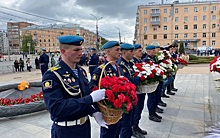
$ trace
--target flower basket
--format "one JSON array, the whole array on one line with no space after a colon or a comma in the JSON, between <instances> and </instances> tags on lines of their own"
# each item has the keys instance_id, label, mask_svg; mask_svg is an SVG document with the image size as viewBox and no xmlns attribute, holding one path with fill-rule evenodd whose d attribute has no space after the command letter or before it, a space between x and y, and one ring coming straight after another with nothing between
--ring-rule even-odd
<instances>
[{"instance_id":1,"label":"flower basket","mask_svg":"<svg viewBox=\"0 0 220 138\"><path fill-rule=\"evenodd\" d=\"M186 65L180 64L177 65L178 69L184 69L182 68Z\"/></svg>"},{"instance_id":2,"label":"flower basket","mask_svg":"<svg viewBox=\"0 0 220 138\"><path fill-rule=\"evenodd\" d=\"M107 107L107 102L106 104L105 100L101 100L103 101L98 102L98 106L100 110L102 113L103 118L106 123L110 125L111 124L115 124L122 118L123 110L116 109L110 108ZM107 65L112 63L114 62L108 62L104 67L102 70L99 81L99 86L98 86L100 90L101 85L101 81L106 67ZM120 77L120 70L117 64L115 64L117 68L119 75Z\"/></svg>"},{"instance_id":3,"label":"flower basket","mask_svg":"<svg viewBox=\"0 0 220 138\"><path fill-rule=\"evenodd\" d=\"M138 87L138 91L139 91L143 93L152 93L156 91L154 90L156 90L159 83L160 82L153 82L155 83L151 83L146 85L139 85Z\"/></svg>"}]
</instances>

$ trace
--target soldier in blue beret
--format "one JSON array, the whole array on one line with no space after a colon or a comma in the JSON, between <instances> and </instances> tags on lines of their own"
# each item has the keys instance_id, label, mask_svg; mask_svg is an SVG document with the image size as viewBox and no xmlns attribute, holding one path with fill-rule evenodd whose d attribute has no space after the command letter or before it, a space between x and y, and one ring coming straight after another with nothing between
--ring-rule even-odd
<instances>
[{"instance_id":1,"label":"soldier in blue beret","mask_svg":"<svg viewBox=\"0 0 220 138\"><path fill-rule=\"evenodd\" d=\"M94 69L98 67L99 58L96 53L96 49L95 48L91 48L91 55L88 65L89 63L89 70L91 77L92 75L92 74L94 70Z\"/></svg>"},{"instance_id":2,"label":"soldier in blue beret","mask_svg":"<svg viewBox=\"0 0 220 138\"><path fill-rule=\"evenodd\" d=\"M157 105L157 101L158 99L156 94L154 93L156 92L151 92L153 93L147 93L148 96L147 105L149 113L149 120L151 120L157 122L161 122L162 117L160 116L156 113ZM155 46L151 45L147 46L146 47L147 56L144 60L144 62L149 62L147 63L151 62L156 63L155 54L156 56ZM157 109L161 110L158 112L162 113L164 111L160 108Z\"/></svg>"},{"instance_id":3,"label":"soldier in blue beret","mask_svg":"<svg viewBox=\"0 0 220 138\"><path fill-rule=\"evenodd\" d=\"M141 74L137 74L139 75L136 77L134 76L135 72L133 68L133 63L129 61L133 58L134 47L133 45L126 43L122 43L124 44L120 44L121 50L122 50L122 54L121 58L117 61L117 63L123 71L123 75L132 83L137 86L138 84L139 86ZM121 126L120 137L125 138L130 138L132 135L133 116L133 108L129 113L125 113L123 114L121 122Z\"/></svg>"},{"instance_id":4,"label":"soldier in blue beret","mask_svg":"<svg viewBox=\"0 0 220 138\"><path fill-rule=\"evenodd\" d=\"M51 138L68 138L72 137L77 138L91 138L91 130L90 121L88 115L93 116L100 126L107 127L103 119L102 118L102 114L95 109L92 104L105 98L105 89L97 90L91 93L91 89L89 89L89 83L86 72L84 69L77 65L82 55L82 44L84 40L82 37L76 36L60 36L58 39L60 43L60 51L62 58L57 65L49 69L43 76L42 82L42 86L44 98L47 108L50 113L53 123L51 131Z\"/></svg>"},{"instance_id":5,"label":"soldier in blue beret","mask_svg":"<svg viewBox=\"0 0 220 138\"><path fill-rule=\"evenodd\" d=\"M43 48L42 49L43 54L40 56L38 63L39 62L42 75L48 70L49 58L50 57L46 54L46 50L47 49Z\"/></svg>"},{"instance_id":6,"label":"soldier in blue beret","mask_svg":"<svg viewBox=\"0 0 220 138\"><path fill-rule=\"evenodd\" d=\"M119 77L119 72L122 73L122 71L116 67L116 61L120 58L121 52L119 44L117 41L107 41L103 46L104 49L107 56L105 61L104 64L100 65L99 67L95 69L91 78L90 85L90 89L91 89L96 86L98 86L99 80L101 79L100 77L101 73L105 66L104 74L103 77L108 76L115 76ZM110 125L108 125L108 129L104 127L101 127L101 129L100 138L117 138L119 137L120 127L120 120L118 123ZM113 62L109 64L108 64L109 62ZM109 65L106 65L107 64Z\"/></svg>"},{"instance_id":7,"label":"soldier in blue beret","mask_svg":"<svg viewBox=\"0 0 220 138\"><path fill-rule=\"evenodd\" d=\"M147 135L147 131L143 130L139 127L139 122L141 118L141 114L143 110L144 106L144 104L146 93L142 93L141 91L137 89L137 93L138 101L137 106L134 107L133 124L132 131L133 129L133 137L144 138L143 134L144 135ZM133 64L137 63L141 63L143 62L141 58L142 56L142 48L140 44L134 44L134 55L132 60L130 61L134 63Z\"/></svg>"}]
</instances>

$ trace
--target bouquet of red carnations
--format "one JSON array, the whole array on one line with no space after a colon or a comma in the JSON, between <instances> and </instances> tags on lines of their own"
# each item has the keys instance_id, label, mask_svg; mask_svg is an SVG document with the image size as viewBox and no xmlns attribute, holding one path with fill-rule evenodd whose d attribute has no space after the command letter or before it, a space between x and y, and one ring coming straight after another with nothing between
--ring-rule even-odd
<instances>
[{"instance_id":1,"label":"bouquet of red carnations","mask_svg":"<svg viewBox=\"0 0 220 138\"><path fill-rule=\"evenodd\" d=\"M213 71L220 72L220 56L218 56L214 58L210 63L210 71L212 72Z\"/></svg>"},{"instance_id":2,"label":"bouquet of red carnations","mask_svg":"<svg viewBox=\"0 0 220 138\"><path fill-rule=\"evenodd\" d=\"M177 59L179 64L186 65L188 65L188 62L185 60L181 58L179 58Z\"/></svg>"}]
</instances>

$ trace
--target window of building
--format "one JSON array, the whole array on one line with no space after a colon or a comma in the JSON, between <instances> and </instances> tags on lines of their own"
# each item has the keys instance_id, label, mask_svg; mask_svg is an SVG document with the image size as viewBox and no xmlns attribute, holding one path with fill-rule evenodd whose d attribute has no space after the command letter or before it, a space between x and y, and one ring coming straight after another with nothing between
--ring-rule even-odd
<instances>
[{"instance_id":1,"label":"window of building","mask_svg":"<svg viewBox=\"0 0 220 138\"><path fill-rule=\"evenodd\" d=\"M206 29L206 24L203 24L203 29Z\"/></svg>"},{"instance_id":2,"label":"window of building","mask_svg":"<svg viewBox=\"0 0 220 138\"><path fill-rule=\"evenodd\" d=\"M175 25L175 30L178 30L178 25Z\"/></svg>"},{"instance_id":3,"label":"window of building","mask_svg":"<svg viewBox=\"0 0 220 138\"><path fill-rule=\"evenodd\" d=\"M157 30L157 26L155 26L154 25L153 30Z\"/></svg>"},{"instance_id":4,"label":"window of building","mask_svg":"<svg viewBox=\"0 0 220 138\"><path fill-rule=\"evenodd\" d=\"M205 46L206 46L206 41L202 41L202 45Z\"/></svg>"},{"instance_id":5,"label":"window of building","mask_svg":"<svg viewBox=\"0 0 220 138\"><path fill-rule=\"evenodd\" d=\"M216 43L216 41L214 39L212 42L213 47Z\"/></svg>"},{"instance_id":6,"label":"window of building","mask_svg":"<svg viewBox=\"0 0 220 138\"><path fill-rule=\"evenodd\" d=\"M203 37L206 38L206 33L203 33Z\"/></svg>"},{"instance_id":7,"label":"window of building","mask_svg":"<svg viewBox=\"0 0 220 138\"><path fill-rule=\"evenodd\" d=\"M144 10L144 15L148 14L147 13L147 10Z\"/></svg>"},{"instance_id":8,"label":"window of building","mask_svg":"<svg viewBox=\"0 0 220 138\"><path fill-rule=\"evenodd\" d=\"M48 42L50 42L50 39L48 39Z\"/></svg>"},{"instance_id":9,"label":"window of building","mask_svg":"<svg viewBox=\"0 0 220 138\"><path fill-rule=\"evenodd\" d=\"M157 35L153 35L153 39L157 39Z\"/></svg>"},{"instance_id":10,"label":"window of building","mask_svg":"<svg viewBox=\"0 0 220 138\"><path fill-rule=\"evenodd\" d=\"M193 38L197 38L197 33L193 33Z\"/></svg>"},{"instance_id":11,"label":"window of building","mask_svg":"<svg viewBox=\"0 0 220 138\"><path fill-rule=\"evenodd\" d=\"M198 11L197 7L194 7L194 12L198 12Z\"/></svg>"},{"instance_id":12,"label":"window of building","mask_svg":"<svg viewBox=\"0 0 220 138\"><path fill-rule=\"evenodd\" d=\"M216 28L216 24L212 24L212 28Z\"/></svg>"},{"instance_id":13,"label":"window of building","mask_svg":"<svg viewBox=\"0 0 220 138\"><path fill-rule=\"evenodd\" d=\"M212 37L216 37L216 33L212 33Z\"/></svg>"},{"instance_id":14,"label":"window of building","mask_svg":"<svg viewBox=\"0 0 220 138\"><path fill-rule=\"evenodd\" d=\"M144 18L144 24L148 23L147 22L147 18Z\"/></svg>"},{"instance_id":15,"label":"window of building","mask_svg":"<svg viewBox=\"0 0 220 138\"><path fill-rule=\"evenodd\" d=\"M167 22L167 17L164 17L164 22Z\"/></svg>"},{"instance_id":16,"label":"window of building","mask_svg":"<svg viewBox=\"0 0 220 138\"><path fill-rule=\"evenodd\" d=\"M44 39L44 42L46 42L46 39Z\"/></svg>"},{"instance_id":17,"label":"window of building","mask_svg":"<svg viewBox=\"0 0 220 138\"><path fill-rule=\"evenodd\" d=\"M187 30L188 29L188 25L184 25L184 29Z\"/></svg>"},{"instance_id":18,"label":"window of building","mask_svg":"<svg viewBox=\"0 0 220 138\"><path fill-rule=\"evenodd\" d=\"M148 29L147 26L144 26L144 32L147 32Z\"/></svg>"},{"instance_id":19,"label":"window of building","mask_svg":"<svg viewBox=\"0 0 220 138\"><path fill-rule=\"evenodd\" d=\"M203 16L203 20L206 20L207 16Z\"/></svg>"},{"instance_id":20,"label":"window of building","mask_svg":"<svg viewBox=\"0 0 220 138\"><path fill-rule=\"evenodd\" d=\"M164 30L167 30L167 26L164 26Z\"/></svg>"},{"instance_id":21,"label":"window of building","mask_svg":"<svg viewBox=\"0 0 220 138\"><path fill-rule=\"evenodd\" d=\"M216 20L216 15L212 15L212 20Z\"/></svg>"},{"instance_id":22,"label":"window of building","mask_svg":"<svg viewBox=\"0 0 220 138\"><path fill-rule=\"evenodd\" d=\"M184 22L188 22L188 16L185 16L184 18Z\"/></svg>"},{"instance_id":23,"label":"window of building","mask_svg":"<svg viewBox=\"0 0 220 138\"><path fill-rule=\"evenodd\" d=\"M164 39L167 39L167 34L164 34Z\"/></svg>"},{"instance_id":24,"label":"window of building","mask_svg":"<svg viewBox=\"0 0 220 138\"><path fill-rule=\"evenodd\" d=\"M216 11L216 6L212 6L212 11Z\"/></svg>"},{"instance_id":25,"label":"window of building","mask_svg":"<svg viewBox=\"0 0 220 138\"><path fill-rule=\"evenodd\" d=\"M40 41L41 43L41 38Z\"/></svg>"},{"instance_id":26,"label":"window of building","mask_svg":"<svg viewBox=\"0 0 220 138\"><path fill-rule=\"evenodd\" d=\"M160 13L159 10L160 9L151 9L151 13Z\"/></svg>"},{"instance_id":27,"label":"window of building","mask_svg":"<svg viewBox=\"0 0 220 138\"><path fill-rule=\"evenodd\" d=\"M178 13L178 8L175 8L175 13Z\"/></svg>"},{"instance_id":28,"label":"window of building","mask_svg":"<svg viewBox=\"0 0 220 138\"><path fill-rule=\"evenodd\" d=\"M175 38L178 38L178 34L175 34Z\"/></svg>"},{"instance_id":29,"label":"window of building","mask_svg":"<svg viewBox=\"0 0 220 138\"><path fill-rule=\"evenodd\" d=\"M164 13L166 14L167 13L167 9L164 9Z\"/></svg>"},{"instance_id":30,"label":"window of building","mask_svg":"<svg viewBox=\"0 0 220 138\"><path fill-rule=\"evenodd\" d=\"M197 21L198 20L197 16L194 16L194 21Z\"/></svg>"},{"instance_id":31,"label":"window of building","mask_svg":"<svg viewBox=\"0 0 220 138\"><path fill-rule=\"evenodd\" d=\"M144 35L144 39L147 40L148 39L148 35Z\"/></svg>"},{"instance_id":32,"label":"window of building","mask_svg":"<svg viewBox=\"0 0 220 138\"><path fill-rule=\"evenodd\" d=\"M194 24L194 27L192 28L197 29L197 24Z\"/></svg>"},{"instance_id":33,"label":"window of building","mask_svg":"<svg viewBox=\"0 0 220 138\"><path fill-rule=\"evenodd\" d=\"M177 17L175 17L175 22L178 22L179 18Z\"/></svg>"},{"instance_id":34,"label":"window of building","mask_svg":"<svg viewBox=\"0 0 220 138\"><path fill-rule=\"evenodd\" d=\"M184 8L184 12L187 13L188 13L188 8Z\"/></svg>"},{"instance_id":35,"label":"window of building","mask_svg":"<svg viewBox=\"0 0 220 138\"><path fill-rule=\"evenodd\" d=\"M188 34L186 32L184 35L184 38L188 38Z\"/></svg>"},{"instance_id":36,"label":"window of building","mask_svg":"<svg viewBox=\"0 0 220 138\"><path fill-rule=\"evenodd\" d=\"M203 8L203 11L207 11L207 7L205 5Z\"/></svg>"}]
</instances>

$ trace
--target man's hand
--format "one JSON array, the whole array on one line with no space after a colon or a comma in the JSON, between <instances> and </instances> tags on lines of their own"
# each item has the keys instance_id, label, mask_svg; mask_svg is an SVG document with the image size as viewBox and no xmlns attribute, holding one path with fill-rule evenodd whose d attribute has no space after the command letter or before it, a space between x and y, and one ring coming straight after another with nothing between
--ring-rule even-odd
<instances>
[{"instance_id":1,"label":"man's hand","mask_svg":"<svg viewBox=\"0 0 220 138\"><path fill-rule=\"evenodd\" d=\"M93 102L97 102L104 99L105 97L105 91L107 90L103 89L98 89L100 90L96 90L94 91L90 94L92 98Z\"/></svg>"},{"instance_id":2,"label":"man's hand","mask_svg":"<svg viewBox=\"0 0 220 138\"><path fill-rule=\"evenodd\" d=\"M92 115L95 119L98 124L102 127L104 127L108 129L107 123L104 121L102 117L102 113L100 112L94 112L96 113L92 113L94 114Z\"/></svg>"}]
</instances>

